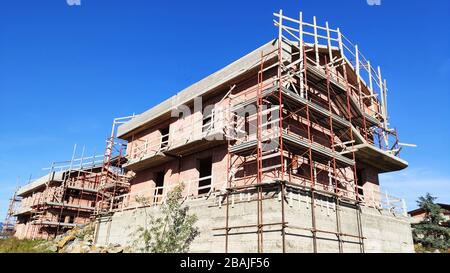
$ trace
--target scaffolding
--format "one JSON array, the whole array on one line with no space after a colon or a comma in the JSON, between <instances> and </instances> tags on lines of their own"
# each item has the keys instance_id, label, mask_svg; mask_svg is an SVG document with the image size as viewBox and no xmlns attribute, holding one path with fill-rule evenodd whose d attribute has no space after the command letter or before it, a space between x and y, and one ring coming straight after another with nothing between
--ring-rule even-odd
<instances>
[{"instance_id":1,"label":"scaffolding","mask_svg":"<svg viewBox=\"0 0 450 273\"><path fill-rule=\"evenodd\" d=\"M298 20L283 15L281 10L275 16L274 24L279 29L274 51L262 52L256 87L229 97L229 122L230 126L228 146L228 188L222 199L226 206L226 216L225 227L215 228L225 232L225 252L228 252L230 231L234 229L256 229L258 252L263 252L265 227L279 226L282 238L282 252L286 251L286 228L310 230L313 242L313 251L318 253L317 242L318 234L335 234L339 245L339 252L343 252L343 241L345 237L357 238L360 252L364 252L364 238L361 221L361 205L382 206L378 193L372 192L370 200L365 199L370 194L364 194L362 186L358 184L356 151L358 143L374 145L377 138L379 148L398 157L400 152L397 131L389 128L387 109L386 81L381 79L381 68L375 70L360 52L357 45L353 45L338 29L330 29L328 22L323 26L319 26L315 16L312 24L304 21L300 12ZM285 204L289 203L286 197L301 192L310 195L312 224L310 228L291 226L285 219ZM249 194L248 200L257 201L256 225L232 225L229 218L230 204L234 203L235 195ZM315 202L324 198L334 202L336 221L336 230L324 230L316 224ZM279 192L278 197L281 201L281 222L264 221L263 203L267 192ZM342 203L352 206L356 210L357 234L344 234L341 229L340 207ZM327 184L322 180L323 173L328 179Z\"/></svg>"},{"instance_id":2,"label":"scaffolding","mask_svg":"<svg viewBox=\"0 0 450 273\"><path fill-rule=\"evenodd\" d=\"M125 123L133 118L135 116L130 116L128 117L117 118L113 120L111 133L106 142L106 147L104 157L102 163L101 175L99 187L95 199L95 209L93 217L101 216L110 214L112 210L120 204L114 201L117 199L114 197L126 194L130 191L130 181L134 176L133 172L125 173L123 165L126 161L127 142L116 137L117 126Z\"/></svg>"},{"instance_id":3,"label":"scaffolding","mask_svg":"<svg viewBox=\"0 0 450 273\"><path fill-rule=\"evenodd\" d=\"M105 153L85 156L85 147L83 147L80 155L76 145L74 145L71 160L51 163L50 167L42 169L48 174L30 182L19 190L21 195L25 198L18 198L15 194L12 200L21 202L21 207L8 210L8 216L19 217L21 223L26 225L20 236L32 239L39 238L48 238L56 236L72 228L87 224L98 215L110 210L102 210L105 197L109 200L116 195L129 192L130 186L129 181L131 177L125 174L122 165L126 161L123 156L126 150L126 143L118 140L114 137L117 124L121 124L132 117L114 119L111 137L107 139Z\"/></svg>"},{"instance_id":4,"label":"scaffolding","mask_svg":"<svg viewBox=\"0 0 450 273\"><path fill-rule=\"evenodd\" d=\"M95 206L95 195L97 191L100 180L100 176L102 157L101 155L86 156L84 146L80 157L76 157L77 151L77 146L75 145L73 151L72 157L70 161L53 162L49 168L43 168L49 174L29 184L34 189L31 189L31 199L22 205L29 207L29 220L30 224L26 228L24 235L33 239L54 237L74 227L87 224Z\"/></svg>"},{"instance_id":5,"label":"scaffolding","mask_svg":"<svg viewBox=\"0 0 450 273\"><path fill-rule=\"evenodd\" d=\"M275 16L274 23L278 30L278 37L273 43L273 49L266 52L261 52L257 68L247 68L255 71L256 79L250 77L234 83L222 101L227 100L228 106L223 109L217 109L171 132L165 131L153 139L147 138L132 141L125 156L126 143L114 139L115 125L124 123L127 119L115 121L105 155L102 183L113 179L112 186L98 191L96 215L111 216L114 212L164 204L167 194L175 185L147 189L141 192L129 192L129 181L133 175L125 175L122 167L111 179L109 159L114 150L120 162L123 157L129 166L138 170L165 163L165 156L178 156L182 153L179 147L197 144L208 135L224 134L226 140L215 144L227 143L227 180L222 187L207 185L207 197L213 196L217 197L219 207L225 206L225 226L212 229L225 232L225 252L229 252L229 243L232 230L243 229L256 233L258 253L264 252L264 235L275 227L281 232L283 253L287 250L286 243L287 229L307 231L311 233L313 252L319 252L317 239L321 234L335 235L340 252L344 252L344 242L349 238L355 240L360 252L364 252L364 235L361 221L361 206L367 206L403 214L407 211L403 200L374 189L367 193L358 176L361 152L368 146L378 148L373 152L398 160L401 149L397 131L390 127L387 106L387 83L382 77L380 66L375 68L362 54L358 47L342 34L339 28L332 29L327 22L321 27L313 17L313 23L304 22L302 12L297 19L284 16L281 10ZM311 227L300 227L289 223L286 218L286 206L292 207L294 202L301 204L300 196L307 196L311 209ZM230 212L235 202L256 202L255 224L233 225ZM316 206L323 206L323 202L332 204L336 225L335 229L328 230L317 224ZM279 199L281 213L279 221L267 221L264 216L264 200ZM341 210L344 205L355 210L356 231L352 233L343 232ZM201 177L195 180L182 181L188 188L184 193L186 199L197 198L189 188L203 179L211 181L211 177ZM201 130L192 130L196 123L202 124ZM144 205L137 200L146 197L149 201ZM115 181L124 181L123 186Z\"/></svg>"},{"instance_id":6,"label":"scaffolding","mask_svg":"<svg viewBox=\"0 0 450 273\"><path fill-rule=\"evenodd\" d=\"M0 237L5 237L14 235L15 231L16 217L15 213L17 210L18 204L20 204L21 199L17 194L17 189L16 189L13 194L9 201L7 213L4 221L0 235Z\"/></svg>"}]
</instances>

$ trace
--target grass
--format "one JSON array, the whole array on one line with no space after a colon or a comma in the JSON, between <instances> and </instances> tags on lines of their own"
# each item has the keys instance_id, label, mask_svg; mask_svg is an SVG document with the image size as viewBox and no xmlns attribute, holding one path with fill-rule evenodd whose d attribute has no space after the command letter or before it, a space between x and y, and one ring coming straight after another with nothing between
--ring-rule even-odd
<instances>
[{"instance_id":1,"label":"grass","mask_svg":"<svg viewBox=\"0 0 450 273\"><path fill-rule=\"evenodd\" d=\"M426 248L418 244L415 244L414 246L416 254L417 253L432 253L437 249L430 248ZM447 250L443 249L445 250L439 249L440 253L450 253L450 249Z\"/></svg>"},{"instance_id":2,"label":"grass","mask_svg":"<svg viewBox=\"0 0 450 273\"><path fill-rule=\"evenodd\" d=\"M46 241L42 240L20 240L14 237L10 237L12 238L0 239L0 253L38 253L49 252L44 250L44 249L39 247L39 245Z\"/></svg>"}]
</instances>

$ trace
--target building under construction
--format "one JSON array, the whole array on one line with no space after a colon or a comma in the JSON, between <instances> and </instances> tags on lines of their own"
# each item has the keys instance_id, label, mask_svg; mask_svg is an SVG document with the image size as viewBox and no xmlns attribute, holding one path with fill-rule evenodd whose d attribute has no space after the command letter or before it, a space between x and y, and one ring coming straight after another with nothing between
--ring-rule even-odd
<instances>
[{"instance_id":1,"label":"building under construction","mask_svg":"<svg viewBox=\"0 0 450 273\"><path fill-rule=\"evenodd\" d=\"M14 195L14 201L21 203L9 214L10 218L16 218L14 234L17 238L38 239L50 239L77 226L84 225L90 222L97 202L102 198L100 194L105 194L110 198L111 190L111 181L115 182L116 192L124 194L129 188L128 180L120 167L124 160L120 156L108 157L102 155L84 156L84 147L80 158L76 156L76 146L71 160L52 163L50 168L46 168L47 174L21 187Z\"/></svg>"},{"instance_id":2,"label":"building under construction","mask_svg":"<svg viewBox=\"0 0 450 273\"><path fill-rule=\"evenodd\" d=\"M387 103L388 89L380 68L371 63L361 52L338 28L333 28L327 23L319 25L315 17L309 22L300 14L294 18L284 16L281 11L273 15L278 37L213 74L192 85L171 98L119 126L116 136L128 143L124 168L134 172L129 193L102 200L98 203L96 237L97 244L119 243L126 244L132 242L133 229L145 223L145 215L159 213L158 206L164 202L168 192L177 185L184 184L185 202L199 218L200 236L192 243L191 252L409 252L414 251L405 201L380 190L378 174L401 170L407 167L407 162L400 158L401 144L396 130L390 126Z\"/></svg>"},{"instance_id":3,"label":"building under construction","mask_svg":"<svg viewBox=\"0 0 450 273\"><path fill-rule=\"evenodd\" d=\"M8 208L4 222L2 223L2 227L0 233L0 238L13 236L15 234L16 222L16 216L15 214L18 209L21 199L18 195L17 197L17 191L15 191L13 195L10 199L9 201Z\"/></svg>"},{"instance_id":4,"label":"building under construction","mask_svg":"<svg viewBox=\"0 0 450 273\"><path fill-rule=\"evenodd\" d=\"M52 236L91 219L95 221L95 240L98 245L113 243L132 244L136 230L147 222L148 215L159 215L159 205L164 204L168 192L178 185L184 184L185 204L197 215L200 234L192 243L192 252L413 252L413 245L410 224L404 200L381 191L378 174L401 170L407 167L407 162L400 158L401 146L397 132L389 123L387 82L382 76L381 69L366 59L357 45L353 43L337 28L318 23L315 16L310 23L301 16L287 17L281 12L274 14L277 37L247 55L187 88L171 98L139 115L115 120L105 153L99 161L93 157L89 166L72 159L67 167L57 170L58 164L51 167L49 174L20 189L17 195L22 199L21 208L17 213L16 236L31 238Z\"/></svg>"}]
</instances>

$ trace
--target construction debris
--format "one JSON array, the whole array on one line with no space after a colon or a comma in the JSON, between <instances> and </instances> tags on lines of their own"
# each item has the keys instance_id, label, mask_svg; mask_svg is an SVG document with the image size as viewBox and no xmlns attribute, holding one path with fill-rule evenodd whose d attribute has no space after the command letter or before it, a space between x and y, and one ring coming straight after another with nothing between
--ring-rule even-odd
<instances>
[{"instance_id":1,"label":"construction debris","mask_svg":"<svg viewBox=\"0 0 450 273\"><path fill-rule=\"evenodd\" d=\"M49 240L35 247L41 249L48 252L69 253L123 253L125 252L130 253L134 250L130 247L123 247L117 244L110 244L106 246L95 246L93 242L94 241L93 234L93 224L89 224L82 227L78 227L68 231L66 233L59 235L55 238L53 240Z\"/></svg>"}]
</instances>

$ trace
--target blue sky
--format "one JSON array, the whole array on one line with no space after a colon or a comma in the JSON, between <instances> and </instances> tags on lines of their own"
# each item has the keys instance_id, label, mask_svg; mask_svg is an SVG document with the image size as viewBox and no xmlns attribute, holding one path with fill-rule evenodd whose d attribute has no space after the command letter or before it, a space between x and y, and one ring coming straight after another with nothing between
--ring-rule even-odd
<instances>
[{"instance_id":1,"label":"blue sky","mask_svg":"<svg viewBox=\"0 0 450 273\"><path fill-rule=\"evenodd\" d=\"M439 201L450 203L450 123L447 119L450 115L450 34L448 28L450 13L450 2L446 0L419 1L381 0L381 6L369 6L365 0L242 1L238 0L214 1L81 0L81 6L68 6L65 0L0 0L0 142L2 146L0 154L0 222L5 214L8 200L18 182L23 185L31 174L34 178L44 173L40 170L51 162L70 159L74 144L85 145L88 153L101 153L113 118L139 113L235 60L275 37L277 32L272 23L272 12L282 9L289 16L296 16L300 10L309 21L315 14L321 24L327 19L333 27L339 27L351 40L357 42L366 57L381 66L390 88L389 101L391 124L398 128L402 142L418 144L418 148L404 149L402 156L411 164L407 170L381 176L382 186L394 195L405 197L410 209L414 208L417 197L429 192L439 197Z\"/></svg>"}]
</instances>

